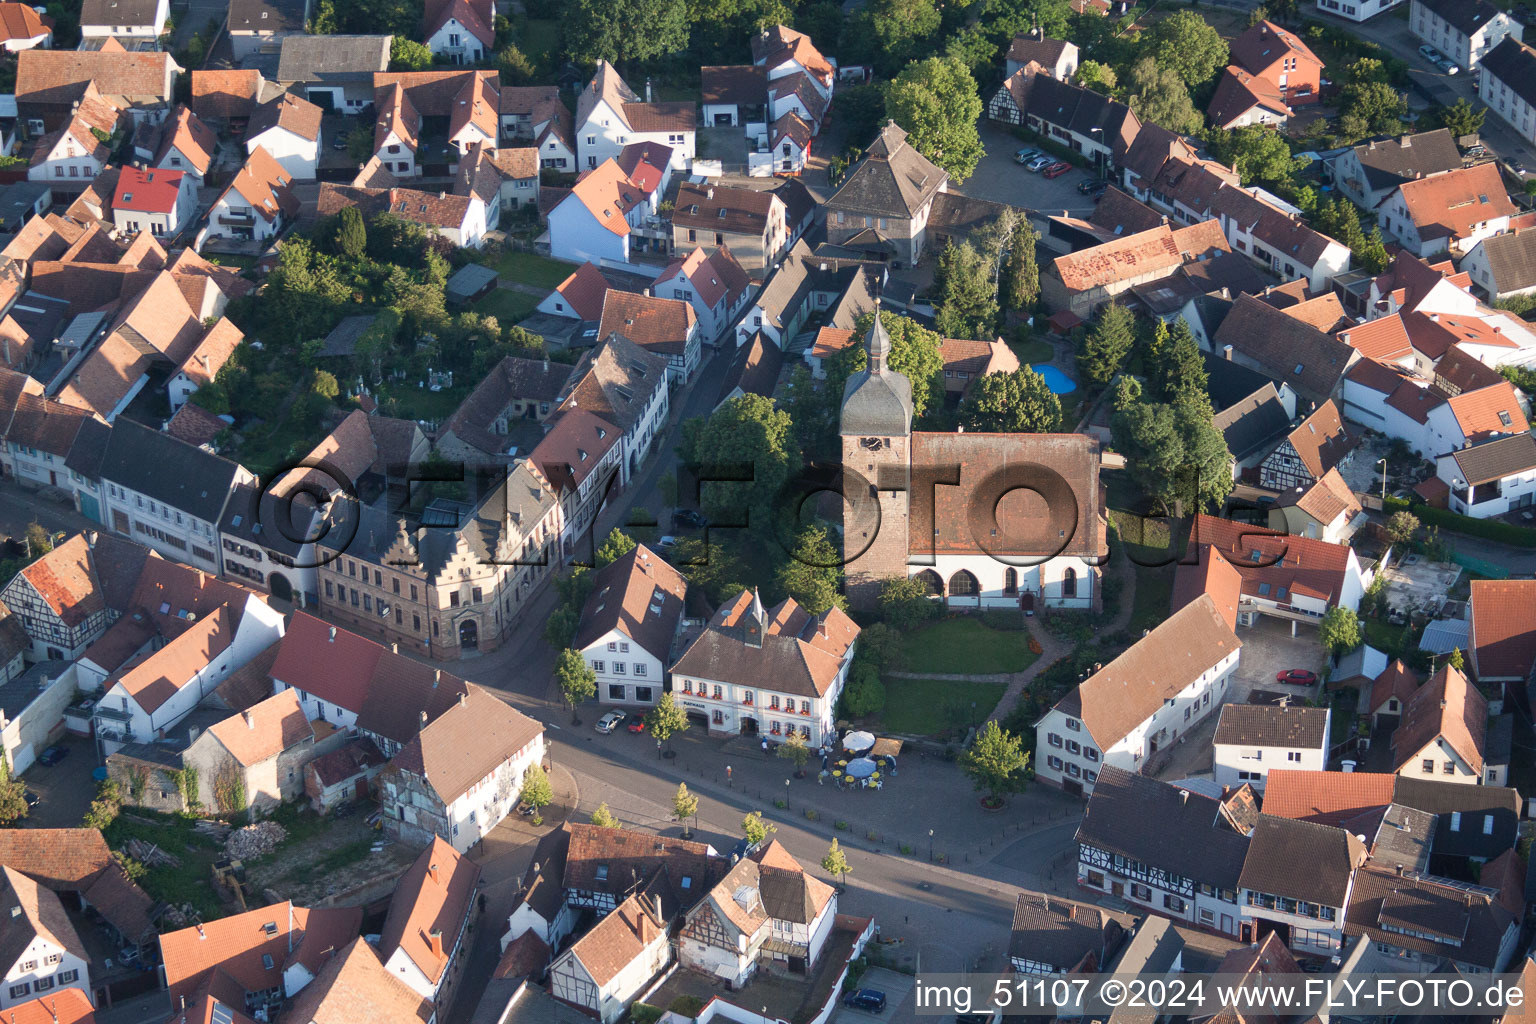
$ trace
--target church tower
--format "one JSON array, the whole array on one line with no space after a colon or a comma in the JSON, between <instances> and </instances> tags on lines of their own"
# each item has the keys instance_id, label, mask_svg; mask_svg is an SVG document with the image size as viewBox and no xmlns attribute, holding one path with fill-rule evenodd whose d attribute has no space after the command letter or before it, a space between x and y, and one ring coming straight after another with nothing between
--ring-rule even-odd
<instances>
[{"instance_id":1,"label":"church tower","mask_svg":"<svg viewBox=\"0 0 1536 1024\"><path fill-rule=\"evenodd\" d=\"M883 580L907 576L910 445L912 414L911 386L908 379L888 366L891 342L877 308L875 320L865 339L868 367L847 379L841 408L840 429L844 473L843 552L847 594L852 608L874 608Z\"/></svg>"}]
</instances>

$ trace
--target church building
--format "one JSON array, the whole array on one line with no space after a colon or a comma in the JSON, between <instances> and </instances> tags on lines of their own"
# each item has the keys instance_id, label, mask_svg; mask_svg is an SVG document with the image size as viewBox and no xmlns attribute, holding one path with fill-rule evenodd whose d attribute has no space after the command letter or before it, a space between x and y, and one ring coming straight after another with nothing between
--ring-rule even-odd
<instances>
[{"instance_id":1,"label":"church building","mask_svg":"<svg viewBox=\"0 0 1536 1024\"><path fill-rule=\"evenodd\" d=\"M916 575L953 610L1005 607L1099 609L1102 567L1108 556L1105 493L1100 484L1100 442L1082 434L971 433L913 432L911 382L888 365L891 338L877 316L866 338L868 367L847 380L841 410L844 509L843 551L848 599L854 608L873 608L885 579Z\"/></svg>"}]
</instances>

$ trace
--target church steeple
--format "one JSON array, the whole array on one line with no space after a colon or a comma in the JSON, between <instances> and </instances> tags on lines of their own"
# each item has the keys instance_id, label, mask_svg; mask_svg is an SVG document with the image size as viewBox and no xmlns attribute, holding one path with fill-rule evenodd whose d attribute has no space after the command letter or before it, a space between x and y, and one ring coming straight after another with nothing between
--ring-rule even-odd
<instances>
[{"instance_id":1,"label":"church steeple","mask_svg":"<svg viewBox=\"0 0 1536 1024\"><path fill-rule=\"evenodd\" d=\"M912 416L911 383L904 375L890 368L889 361L892 343L877 302L873 322L864 339L868 360L867 368L851 376L846 383L841 413L840 433L844 435L864 435L886 437L905 436L910 432Z\"/></svg>"}]
</instances>

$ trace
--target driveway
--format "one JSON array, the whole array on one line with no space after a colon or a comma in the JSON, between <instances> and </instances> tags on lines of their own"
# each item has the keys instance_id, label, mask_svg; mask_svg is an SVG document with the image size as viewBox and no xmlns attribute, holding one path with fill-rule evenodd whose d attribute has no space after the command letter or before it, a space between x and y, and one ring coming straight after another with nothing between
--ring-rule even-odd
<instances>
[{"instance_id":1,"label":"driveway","mask_svg":"<svg viewBox=\"0 0 1536 1024\"><path fill-rule=\"evenodd\" d=\"M30 811L23 823L29 827L46 828L77 827L84 816L96 792L96 785L91 774L98 764L94 742L87 738L67 735L56 743L70 751L65 760L51 767L34 762L20 777L26 787L41 798L39 806Z\"/></svg>"},{"instance_id":2,"label":"driveway","mask_svg":"<svg viewBox=\"0 0 1536 1024\"><path fill-rule=\"evenodd\" d=\"M1234 684L1229 691L1227 702L1247 702L1250 691L1255 689L1282 690L1295 693L1298 697L1313 695L1305 688L1274 683L1277 672L1292 669L1308 669L1322 676L1326 655L1319 644L1316 627L1298 624L1296 637L1290 636L1290 622L1262 616L1257 626L1240 627L1238 634L1243 643L1238 668L1234 676Z\"/></svg>"},{"instance_id":3,"label":"driveway","mask_svg":"<svg viewBox=\"0 0 1536 1024\"><path fill-rule=\"evenodd\" d=\"M1077 216L1087 216L1094 208L1093 200L1077 193L1077 185L1091 176L1078 167L1053 180L1028 171L1014 161L1014 154L1027 144L988 121L983 121L980 131L986 153L968 180L952 190L964 195L1012 205L1050 215L1058 215L1064 211Z\"/></svg>"}]
</instances>

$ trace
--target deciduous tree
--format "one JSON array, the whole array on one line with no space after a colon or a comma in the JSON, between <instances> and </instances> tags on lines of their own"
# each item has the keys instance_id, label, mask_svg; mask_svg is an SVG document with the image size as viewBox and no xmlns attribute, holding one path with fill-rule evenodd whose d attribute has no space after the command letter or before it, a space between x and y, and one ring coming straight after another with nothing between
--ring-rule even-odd
<instances>
[{"instance_id":1,"label":"deciduous tree","mask_svg":"<svg viewBox=\"0 0 1536 1024\"><path fill-rule=\"evenodd\" d=\"M607 803L602 801L590 817L590 823L594 826L604 828L617 829L621 827L619 822L609 809Z\"/></svg>"},{"instance_id":2,"label":"deciduous tree","mask_svg":"<svg viewBox=\"0 0 1536 1024\"><path fill-rule=\"evenodd\" d=\"M572 711L572 725L581 723L575 712L578 705L594 696L596 692L596 676L579 651L568 648L559 653L555 670L556 679L563 697Z\"/></svg>"},{"instance_id":3,"label":"deciduous tree","mask_svg":"<svg viewBox=\"0 0 1536 1024\"><path fill-rule=\"evenodd\" d=\"M1188 87L1195 88L1207 82L1227 64L1229 52L1227 44L1215 29L1196 11L1180 10L1157 21L1142 34L1140 42L1160 67L1173 70Z\"/></svg>"},{"instance_id":4,"label":"deciduous tree","mask_svg":"<svg viewBox=\"0 0 1536 1024\"><path fill-rule=\"evenodd\" d=\"M1151 57L1144 57L1133 66L1128 77L1129 105L1143 122L1149 122L1179 134L1193 133L1202 126L1204 119L1193 103L1186 83L1173 68L1162 65Z\"/></svg>"},{"instance_id":5,"label":"deciduous tree","mask_svg":"<svg viewBox=\"0 0 1536 1024\"><path fill-rule=\"evenodd\" d=\"M886 114L908 132L908 143L949 174L952 184L962 184L971 175L984 153L977 126L982 114L982 103L975 80L963 62L956 57L930 57L906 67L891 83L886 93Z\"/></svg>"},{"instance_id":6,"label":"deciduous tree","mask_svg":"<svg viewBox=\"0 0 1536 1024\"><path fill-rule=\"evenodd\" d=\"M0 826L9 826L27 815L28 809L25 799L25 784L11 776L9 763L3 752L0 752Z\"/></svg>"},{"instance_id":7,"label":"deciduous tree","mask_svg":"<svg viewBox=\"0 0 1536 1024\"><path fill-rule=\"evenodd\" d=\"M819 526L809 525L801 529L788 559L778 570L778 582L788 595L810 614L819 615L834 607L845 607L847 603L839 591L841 559L826 530Z\"/></svg>"},{"instance_id":8,"label":"deciduous tree","mask_svg":"<svg viewBox=\"0 0 1536 1024\"><path fill-rule=\"evenodd\" d=\"M433 62L432 53L427 46L406 36L395 35L391 43L390 71L421 71L430 69Z\"/></svg>"},{"instance_id":9,"label":"deciduous tree","mask_svg":"<svg viewBox=\"0 0 1536 1024\"><path fill-rule=\"evenodd\" d=\"M1011 312L1024 312L1033 306L1039 295L1039 273L1036 250L1038 235L1026 219L1021 219L1015 232L1004 269L999 296L1004 309Z\"/></svg>"},{"instance_id":10,"label":"deciduous tree","mask_svg":"<svg viewBox=\"0 0 1536 1024\"><path fill-rule=\"evenodd\" d=\"M1347 607L1335 606L1326 611L1319 624L1319 642L1335 656L1341 655L1357 648L1362 642L1362 635L1359 621L1355 612Z\"/></svg>"},{"instance_id":11,"label":"deciduous tree","mask_svg":"<svg viewBox=\"0 0 1536 1024\"><path fill-rule=\"evenodd\" d=\"M942 293L938 303L936 326L943 337L986 340L994 335L998 312L996 296L997 289L994 269L968 241L956 247L952 242L941 254L937 273L942 283Z\"/></svg>"},{"instance_id":12,"label":"deciduous tree","mask_svg":"<svg viewBox=\"0 0 1536 1024\"><path fill-rule=\"evenodd\" d=\"M745 815L741 825L744 836L751 846L755 846L763 841L768 835L777 831L776 825L764 820L760 811L753 811Z\"/></svg>"},{"instance_id":13,"label":"deciduous tree","mask_svg":"<svg viewBox=\"0 0 1536 1024\"><path fill-rule=\"evenodd\" d=\"M987 793L989 802L997 805L1009 794L1021 791L1025 784L1025 770L1029 761L1029 754L1023 750L1021 738L1002 729L994 719L986 723L973 741L971 748L961 756L960 763L962 769L972 780L977 790Z\"/></svg>"},{"instance_id":14,"label":"deciduous tree","mask_svg":"<svg viewBox=\"0 0 1536 1024\"><path fill-rule=\"evenodd\" d=\"M1059 398L1051 391L1044 378L1027 365L1018 370L1008 373L990 373L973 382L971 390L958 409L959 421L969 430L988 432L1047 433L1060 429L1062 413Z\"/></svg>"},{"instance_id":15,"label":"deciduous tree","mask_svg":"<svg viewBox=\"0 0 1536 1024\"><path fill-rule=\"evenodd\" d=\"M1453 136L1475 135L1482 129L1486 113L1486 107L1475 108L1464 98L1459 98L1452 106L1440 108L1440 117L1442 125L1449 130Z\"/></svg>"},{"instance_id":16,"label":"deciduous tree","mask_svg":"<svg viewBox=\"0 0 1536 1024\"><path fill-rule=\"evenodd\" d=\"M942 610L920 578L909 576L898 576L887 580L882 584L878 603L882 617L894 629L901 633L907 633L939 616Z\"/></svg>"},{"instance_id":17,"label":"deciduous tree","mask_svg":"<svg viewBox=\"0 0 1536 1024\"><path fill-rule=\"evenodd\" d=\"M943 390L941 336L909 318L885 310L881 315L881 321L891 339L889 367L907 377L912 386L913 418L920 419L931 408L936 408L942 402ZM867 367L867 352L862 342L846 348L828 369L827 386L830 394L841 396L846 377ZM873 324L873 314L867 313L857 319L854 330L855 337L862 340Z\"/></svg>"},{"instance_id":18,"label":"deciduous tree","mask_svg":"<svg viewBox=\"0 0 1536 1024\"><path fill-rule=\"evenodd\" d=\"M521 802L534 809L533 823L537 825L542 823L541 810L553 801L553 790L548 776L540 764L535 763L529 766L524 775L519 797Z\"/></svg>"},{"instance_id":19,"label":"deciduous tree","mask_svg":"<svg viewBox=\"0 0 1536 1024\"><path fill-rule=\"evenodd\" d=\"M690 726L686 713L676 702L671 691L661 695L657 702L646 715L644 719L647 732L661 744L670 745L671 738L688 730Z\"/></svg>"},{"instance_id":20,"label":"deciduous tree","mask_svg":"<svg viewBox=\"0 0 1536 1024\"><path fill-rule=\"evenodd\" d=\"M707 516L718 521L739 521L743 508L762 510L770 509L789 473L792 459L796 453L790 417L765 396L749 394L732 399L717 409L705 420L693 420L685 424L683 448L690 463L701 468L751 464L754 476L750 483L713 484L705 488L702 503Z\"/></svg>"},{"instance_id":21,"label":"deciduous tree","mask_svg":"<svg viewBox=\"0 0 1536 1024\"><path fill-rule=\"evenodd\" d=\"M603 544L595 553L595 564L598 569L603 568L623 557L637 547L637 542L616 526L610 533Z\"/></svg>"},{"instance_id":22,"label":"deciduous tree","mask_svg":"<svg viewBox=\"0 0 1536 1024\"><path fill-rule=\"evenodd\" d=\"M841 884L845 881L846 877L851 871L845 854L838 841L834 836L827 853L821 861L821 865L829 875L837 878Z\"/></svg>"},{"instance_id":23,"label":"deciduous tree","mask_svg":"<svg viewBox=\"0 0 1536 1024\"><path fill-rule=\"evenodd\" d=\"M695 825L699 804L699 797L688 790L686 783L680 782L673 798L673 805L674 819L684 826L686 839L687 834L691 834L687 829L687 823L689 819L695 819Z\"/></svg>"},{"instance_id":24,"label":"deciduous tree","mask_svg":"<svg viewBox=\"0 0 1536 1024\"><path fill-rule=\"evenodd\" d=\"M626 71L636 63L686 50L689 43L689 20L686 0L573 0L564 22L567 53L577 63L589 65L605 59Z\"/></svg>"}]
</instances>

